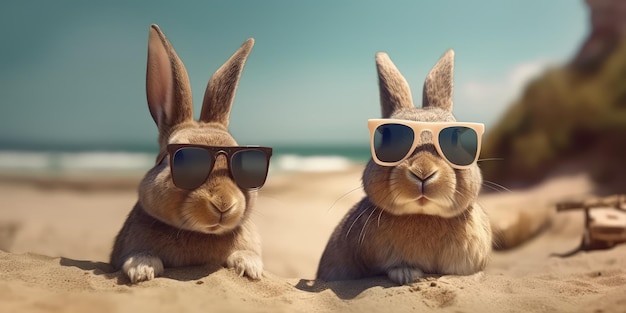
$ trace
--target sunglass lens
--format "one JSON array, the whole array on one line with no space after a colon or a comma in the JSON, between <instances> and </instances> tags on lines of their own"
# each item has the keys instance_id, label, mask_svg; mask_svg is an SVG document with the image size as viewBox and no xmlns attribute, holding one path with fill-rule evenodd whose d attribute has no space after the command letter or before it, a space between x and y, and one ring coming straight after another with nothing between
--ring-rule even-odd
<instances>
[{"instance_id":1,"label":"sunglass lens","mask_svg":"<svg viewBox=\"0 0 626 313\"><path fill-rule=\"evenodd\" d=\"M466 166L471 164L475 161L478 151L478 136L475 130L467 127L456 126L454 127L448 127L442 130L439 134L439 144L443 154L452 163L461 166Z\"/></svg>"},{"instance_id":2,"label":"sunglass lens","mask_svg":"<svg viewBox=\"0 0 626 313\"><path fill-rule=\"evenodd\" d=\"M251 149L253 150L242 150L237 152L232 156L231 163L231 169L234 179L241 188L252 189L260 188L265 182L268 170L268 160L267 156L263 151Z\"/></svg>"},{"instance_id":3,"label":"sunglass lens","mask_svg":"<svg viewBox=\"0 0 626 313\"><path fill-rule=\"evenodd\" d=\"M378 126L374 133L373 145L376 156L381 162L396 162L401 160L406 157L414 141L414 133L412 129L405 125L391 123Z\"/></svg>"},{"instance_id":4,"label":"sunglass lens","mask_svg":"<svg viewBox=\"0 0 626 313\"><path fill-rule=\"evenodd\" d=\"M174 154L171 166L172 170L172 177L175 185L180 188L191 190L200 187L205 182L209 175L212 167L212 159L210 153L206 150L200 148L186 147L177 150Z\"/></svg>"}]
</instances>

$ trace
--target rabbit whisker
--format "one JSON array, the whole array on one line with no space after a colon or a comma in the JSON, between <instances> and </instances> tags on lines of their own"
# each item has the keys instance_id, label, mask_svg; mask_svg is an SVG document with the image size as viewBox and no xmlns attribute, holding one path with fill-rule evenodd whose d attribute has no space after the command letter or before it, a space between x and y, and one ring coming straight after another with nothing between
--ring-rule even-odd
<instances>
[{"instance_id":1,"label":"rabbit whisker","mask_svg":"<svg viewBox=\"0 0 626 313\"><path fill-rule=\"evenodd\" d=\"M359 235L359 239L358 241L361 246L363 242L365 237L366 231L367 226L370 219L373 214L376 210L376 208L374 205L372 208L371 206L371 211L366 220Z\"/></svg>"},{"instance_id":2,"label":"rabbit whisker","mask_svg":"<svg viewBox=\"0 0 626 313\"><path fill-rule=\"evenodd\" d=\"M483 183L483 185L487 186L486 184L496 191L503 191L512 192L511 190L507 188L502 185L488 180L484 180ZM501 189L500 190L496 189L496 187Z\"/></svg>"},{"instance_id":3,"label":"rabbit whisker","mask_svg":"<svg viewBox=\"0 0 626 313\"><path fill-rule=\"evenodd\" d=\"M359 187L354 188L349 191L345 193L333 202L331 206L328 208L326 212L328 213L337 203L338 202L342 199L349 195L349 194L362 188L362 185L357 186Z\"/></svg>"},{"instance_id":4,"label":"rabbit whisker","mask_svg":"<svg viewBox=\"0 0 626 313\"><path fill-rule=\"evenodd\" d=\"M478 159L477 162L492 161L502 161L505 159L503 158L485 158L483 159Z\"/></svg>"},{"instance_id":5,"label":"rabbit whisker","mask_svg":"<svg viewBox=\"0 0 626 313\"><path fill-rule=\"evenodd\" d=\"M502 192L503 190L497 188L491 185L484 183L481 185L493 191Z\"/></svg>"},{"instance_id":6,"label":"rabbit whisker","mask_svg":"<svg viewBox=\"0 0 626 313\"><path fill-rule=\"evenodd\" d=\"M358 220L369 208L365 209L354 219L354 220L348 229L346 233L345 238L347 238L353 227Z\"/></svg>"}]
</instances>

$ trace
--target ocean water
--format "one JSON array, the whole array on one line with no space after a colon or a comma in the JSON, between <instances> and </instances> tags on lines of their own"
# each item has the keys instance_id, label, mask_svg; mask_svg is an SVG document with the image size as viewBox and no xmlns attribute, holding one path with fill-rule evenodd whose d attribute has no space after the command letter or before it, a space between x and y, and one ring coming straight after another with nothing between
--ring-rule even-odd
<instances>
[{"instance_id":1,"label":"ocean water","mask_svg":"<svg viewBox=\"0 0 626 313\"><path fill-rule=\"evenodd\" d=\"M68 147L22 146L0 147L0 172L7 172L31 174L44 173L52 174L73 173L88 173L111 174L145 172L154 165L156 156L158 151L156 147L148 146L117 146L113 145L106 147L74 146ZM271 159L270 171L299 171L310 172L339 171L345 169L354 164L367 162L370 157L369 146L292 146L273 146L273 155Z\"/></svg>"}]
</instances>

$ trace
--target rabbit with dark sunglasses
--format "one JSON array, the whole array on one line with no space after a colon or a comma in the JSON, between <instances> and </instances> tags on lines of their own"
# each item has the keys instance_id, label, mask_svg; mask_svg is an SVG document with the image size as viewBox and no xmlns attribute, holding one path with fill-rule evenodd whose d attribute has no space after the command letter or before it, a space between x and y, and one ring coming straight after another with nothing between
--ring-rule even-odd
<instances>
[{"instance_id":1,"label":"rabbit with dark sunglasses","mask_svg":"<svg viewBox=\"0 0 626 313\"><path fill-rule=\"evenodd\" d=\"M164 268L197 265L225 266L253 279L261 279L263 272L260 238L249 217L257 195L255 189L261 186L265 180L271 149L267 148L255 148L256 155L246 161L238 157L237 171L233 171L233 157L251 149L241 149L228 131L229 116L238 82L246 60L254 44L253 39L249 39L212 75L206 90L199 121L194 120L190 85L185 68L168 40L158 26L152 25L148 42L147 93L149 110L159 130L160 153L156 164L144 177L139 188L139 199L116 238L110 260L113 267L122 270L132 283L153 279L163 273ZM161 161L169 152L172 168ZM250 160L254 163L254 173L250 172ZM188 154L184 147L197 149ZM176 152L180 152L180 161L176 161ZM221 147L218 151L206 147ZM253 177L252 183L245 180Z\"/></svg>"}]
</instances>

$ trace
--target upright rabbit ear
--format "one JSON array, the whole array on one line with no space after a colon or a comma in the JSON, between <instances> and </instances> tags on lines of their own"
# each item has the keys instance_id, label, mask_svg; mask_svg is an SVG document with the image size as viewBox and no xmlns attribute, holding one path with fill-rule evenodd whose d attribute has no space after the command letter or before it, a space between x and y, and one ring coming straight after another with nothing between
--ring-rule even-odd
<instances>
[{"instance_id":1,"label":"upright rabbit ear","mask_svg":"<svg viewBox=\"0 0 626 313\"><path fill-rule=\"evenodd\" d=\"M148 104L151 114L159 129L160 133L160 143L167 139L173 127L185 121L193 119L192 96L188 75L184 66L166 37L157 25L151 25L149 39L146 88Z\"/></svg>"},{"instance_id":2,"label":"upright rabbit ear","mask_svg":"<svg viewBox=\"0 0 626 313\"><path fill-rule=\"evenodd\" d=\"M230 112L240 77L246 61L254 44L254 39L249 37L243 44L213 75L209 81L205 93L200 117L200 121L207 122L217 122L228 127Z\"/></svg>"},{"instance_id":3,"label":"upright rabbit ear","mask_svg":"<svg viewBox=\"0 0 626 313\"><path fill-rule=\"evenodd\" d=\"M423 89L423 107L437 107L450 112L452 111L453 105L454 52L452 49L448 49L442 56L429 73L425 81Z\"/></svg>"},{"instance_id":4,"label":"upright rabbit ear","mask_svg":"<svg viewBox=\"0 0 626 313\"><path fill-rule=\"evenodd\" d=\"M388 118L396 111L402 108L410 108L414 107L410 88L406 80L399 71L390 59L387 54L383 52L376 53L376 60L379 82L379 87L382 115L383 118Z\"/></svg>"}]
</instances>

